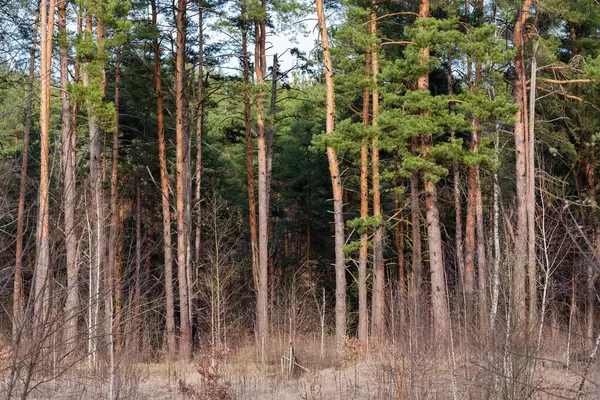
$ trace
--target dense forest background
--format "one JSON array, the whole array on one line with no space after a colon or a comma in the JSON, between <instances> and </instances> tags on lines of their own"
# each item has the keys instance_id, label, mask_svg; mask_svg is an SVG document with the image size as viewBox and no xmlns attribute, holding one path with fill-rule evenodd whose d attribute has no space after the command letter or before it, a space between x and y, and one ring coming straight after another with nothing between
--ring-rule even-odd
<instances>
[{"instance_id":1,"label":"dense forest background","mask_svg":"<svg viewBox=\"0 0 600 400\"><path fill-rule=\"evenodd\" d=\"M180 380L180 395L202 398L246 397L234 388L219 385L218 363L231 363L233 353L248 349L247 361L263 373L280 369L285 376L382 357L390 368L392 380L381 382L381 398L419 398L426 396L419 359L447 372L453 398L529 398L533 396L597 396L595 360L600 341L599 315L600 229L597 188L600 87L600 4L595 0L444 1L348 0L311 3L293 0L23 0L0 2L0 338L3 381L9 398L30 396L49 382L78 370L102 371L102 397L125 396L124 371L140 363L194 362L212 392L200 392ZM575 374L572 383L542 383L554 361ZM315 41L314 50L304 53L288 39L307 27L305 41Z\"/></svg>"}]
</instances>

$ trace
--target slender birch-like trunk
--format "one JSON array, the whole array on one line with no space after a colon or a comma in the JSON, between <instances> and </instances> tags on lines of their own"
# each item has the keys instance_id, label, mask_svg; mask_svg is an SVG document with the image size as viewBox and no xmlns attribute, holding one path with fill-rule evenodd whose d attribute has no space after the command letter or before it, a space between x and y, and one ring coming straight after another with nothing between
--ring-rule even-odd
<instances>
[{"instance_id":1,"label":"slender birch-like trunk","mask_svg":"<svg viewBox=\"0 0 600 400\"><path fill-rule=\"evenodd\" d=\"M529 322L531 327L537 326L539 317L538 312L537 277L535 214L535 207L536 203L535 186L535 114L537 71L537 59L536 55L539 43L534 40L531 62L529 109L527 163L527 219L528 255L529 311Z\"/></svg>"},{"instance_id":2,"label":"slender birch-like trunk","mask_svg":"<svg viewBox=\"0 0 600 400\"><path fill-rule=\"evenodd\" d=\"M15 259L15 273L13 285L13 321L12 332L13 346L16 350L19 339L19 334L23 326L24 306L23 289L23 254L25 211L25 202L27 186L27 178L29 147L31 129L33 116L32 116L34 88L35 66L37 34L39 25L40 14L38 13L35 18L33 35L30 53L28 84L28 92L26 106L25 124L23 134L23 147L21 155L21 169L20 174L19 197L17 212L17 229Z\"/></svg>"}]
</instances>

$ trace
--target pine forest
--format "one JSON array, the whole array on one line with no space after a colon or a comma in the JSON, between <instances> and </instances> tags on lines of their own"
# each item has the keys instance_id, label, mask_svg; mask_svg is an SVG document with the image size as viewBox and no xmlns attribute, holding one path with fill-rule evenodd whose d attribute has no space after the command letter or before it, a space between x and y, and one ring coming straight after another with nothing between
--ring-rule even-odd
<instances>
[{"instance_id":1,"label":"pine forest","mask_svg":"<svg viewBox=\"0 0 600 400\"><path fill-rule=\"evenodd\" d=\"M600 399L600 197L598 150L600 159L600 0L0 0L0 398L14 399Z\"/></svg>"}]
</instances>

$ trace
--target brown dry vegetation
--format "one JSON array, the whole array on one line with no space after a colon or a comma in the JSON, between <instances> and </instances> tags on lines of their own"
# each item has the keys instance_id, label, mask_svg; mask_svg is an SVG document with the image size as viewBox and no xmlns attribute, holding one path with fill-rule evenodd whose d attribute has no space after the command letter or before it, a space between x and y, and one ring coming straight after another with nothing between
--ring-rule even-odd
<instances>
[{"instance_id":1,"label":"brown dry vegetation","mask_svg":"<svg viewBox=\"0 0 600 400\"><path fill-rule=\"evenodd\" d=\"M585 372L588 356L579 351L573 351L567 367L566 358L566 332L558 331L549 333L537 357L526 355L531 346L515 344L511 349L501 345L505 339L493 336L474 338L468 347L458 345L435 349L426 347L412 348L406 342L388 343L379 347L362 348L358 341L348 340L343 361L335 363L335 344L333 336L326 338L325 354L320 354L320 339L303 335L296 337L295 354L298 365L290 376L282 366L282 357L289 351L289 346L284 339L270 347L264 364L259 362L256 348L250 340L242 341L225 350L199 352L191 363L140 363L124 361L118 368L115 390L116 398L138 399L370 399L597 399L600 395L600 368L594 363L587 374L583 393L578 397L578 389ZM37 376L28 399L94 399L108 398L109 372L101 367L95 371L89 369L85 363L80 363L64 371L52 370L51 366ZM11 356L6 346L2 352L2 376L0 392L7 393L10 385ZM11 393L14 398L21 398L18 382Z\"/></svg>"}]
</instances>

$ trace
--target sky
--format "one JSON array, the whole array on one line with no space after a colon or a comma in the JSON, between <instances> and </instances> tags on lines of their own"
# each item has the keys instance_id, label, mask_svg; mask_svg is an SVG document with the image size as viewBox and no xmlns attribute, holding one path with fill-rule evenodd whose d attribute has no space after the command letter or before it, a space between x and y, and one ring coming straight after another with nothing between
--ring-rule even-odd
<instances>
[{"instance_id":1,"label":"sky","mask_svg":"<svg viewBox=\"0 0 600 400\"><path fill-rule=\"evenodd\" d=\"M295 47L305 54L308 59L315 59L315 48L318 38L318 34L316 12L296 21L292 21L281 29L281 26L276 20L274 29L267 29L266 48L267 70L271 69L274 54L278 54L279 67L279 71L282 72L292 69L297 62L296 57L292 56L290 50ZM218 43L225 40L227 36L216 31L206 30L208 38L207 43ZM224 67L230 75L235 70L239 70L239 59L236 57L231 57ZM253 57L254 49L253 44L249 44L249 50Z\"/></svg>"},{"instance_id":2,"label":"sky","mask_svg":"<svg viewBox=\"0 0 600 400\"><path fill-rule=\"evenodd\" d=\"M273 54L277 53L281 71L285 71L293 67L296 59L290 53L289 49L295 47L304 52L306 57L310 59L314 59L314 53L316 42L318 36L317 21L316 14L308 16L301 21L296 22L295 25L289 28L292 32L280 34L273 36L267 36L267 50L266 52L268 68L272 65Z\"/></svg>"}]
</instances>

